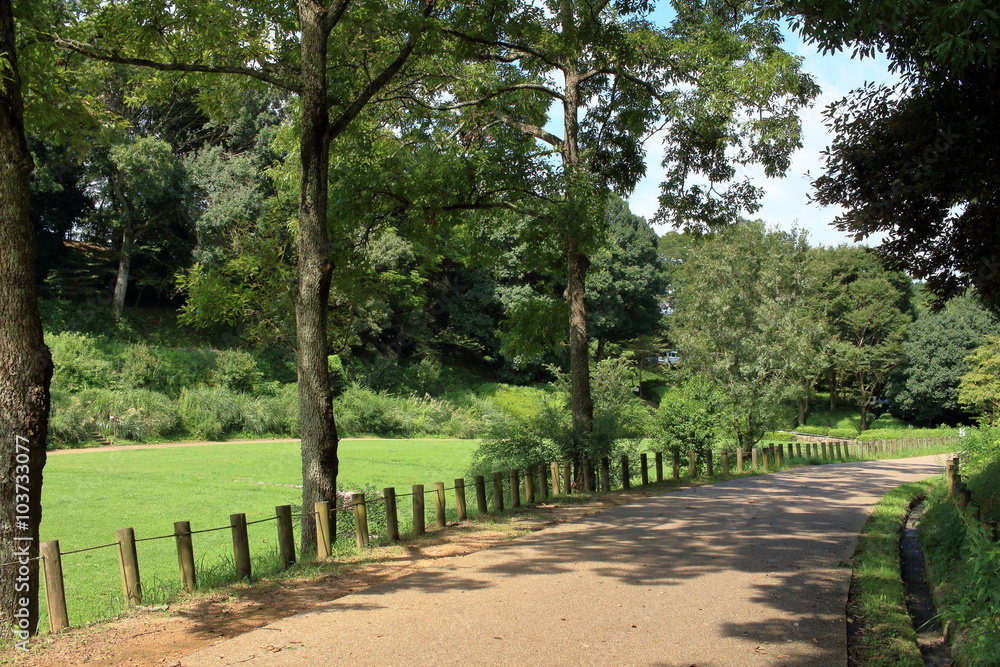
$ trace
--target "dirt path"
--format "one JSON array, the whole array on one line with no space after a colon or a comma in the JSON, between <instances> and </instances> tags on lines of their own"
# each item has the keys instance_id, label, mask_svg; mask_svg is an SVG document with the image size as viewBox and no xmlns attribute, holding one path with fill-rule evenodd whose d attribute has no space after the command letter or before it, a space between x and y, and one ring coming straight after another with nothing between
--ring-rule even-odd
<instances>
[{"instance_id":1,"label":"dirt path","mask_svg":"<svg viewBox=\"0 0 1000 667\"><path fill-rule=\"evenodd\" d=\"M847 665L845 611L850 574L849 562L857 536L874 503L893 486L942 472L943 456L819 466L700 487L619 506L574 523L557 525L505 545L464 556L340 599L184 657L179 665L320 665L502 664L734 666L785 665L825 667Z\"/></svg>"}]
</instances>

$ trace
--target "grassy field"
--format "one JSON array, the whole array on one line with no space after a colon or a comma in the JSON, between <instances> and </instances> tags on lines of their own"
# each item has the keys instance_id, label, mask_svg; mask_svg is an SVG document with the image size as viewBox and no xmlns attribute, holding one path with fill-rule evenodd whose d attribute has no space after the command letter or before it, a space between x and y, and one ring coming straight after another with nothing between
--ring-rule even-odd
<instances>
[{"instance_id":1,"label":"grassy field","mask_svg":"<svg viewBox=\"0 0 1000 667\"><path fill-rule=\"evenodd\" d=\"M275 505L291 504L296 513L301 502L301 462L298 443L237 442L204 446L98 452L82 450L51 455L44 473L42 540L59 539L62 552L114 543L116 528L134 527L137 539L172 535L174 521L187 520L194 531L229 525L229 514L243 512L249 521L273 517ZM411 484L449 483L467 471L477 440L345 440L340 444L340 485L344 489L395 486L400 494L408 492ZM63 564L70 621L74 626L112 616L123 610L116 547L64 555ZM145 604L158 604L180 591L173 538L138 543L138 551ZM193 535L200 583L229 578L232 544L229 530ZM266 568L274 558L276 529L273 521L249 526L255 571Z\"/></svg>"}]
</instances>

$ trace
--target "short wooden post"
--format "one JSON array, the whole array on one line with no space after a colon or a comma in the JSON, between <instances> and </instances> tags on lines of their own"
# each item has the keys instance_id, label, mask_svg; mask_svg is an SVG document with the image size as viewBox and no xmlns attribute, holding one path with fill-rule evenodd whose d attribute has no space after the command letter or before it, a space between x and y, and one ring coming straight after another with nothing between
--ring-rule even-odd
<instances>
[{"instance_id":1,"label":"short wooden post","mask_svg":"<svg viewBox=\"0 0 1000 667\"><path fill-rule=\"evenodd\" d=\"M314 504L315 520L315 525L317 536L317 559L323 559L330 558L332 554L332 545L330 525L330 513L328 501L319 501Z\"/></svg>"},{"instance_id":2,"label":"short wooden post","mask_svg":"<svg viewBox=\"0 0 1000 667\"><path fill-rule=\"evenodd\" d=\"M802 454L801 443L796 441L795 446L796 454L796 458L802 458Z\"/></svg>"},{"instance_id":3,"label":"short wooden post","mask_svg":"<svg viewBox=\"0 0 1000 667\"><path fill-rule=\"evenodd\" d=\"M641 482L642 486L648 486L649 482L648 467L648 457L647 453L640 453L640 460Z\"/></svg>"},{"instance_id":4,"label":"short wooden post","mask_svg":"<svg viewBox=\"0 0 1000 667\"><path fill-rule=\"evenodd\" d=\"M415 536L419 536L424 535L426 531L425 514L425 506L424 485L420 484L416 484L412 486L412 515L413 531Z\"/></svg>"},{"instance_id":5,"label":"short wooden post","mask_svg":"<svg viewBox=\"0 0 1000 667\"><path fill-rule=\"evenodd\" d=\"M68 615L65 598L64 583L61 561L61 555L58 540L40 542L39 548L42 559L43 573L50 632L55 633L69 627Z\"/></svg>"},{"instance_id":6,"label":"short wooden post","mask_svg":"<svg viewBox=\"0 0 1000 667\"><path fill-rule=\"evenodd\" d=\"M351 500L354 512L356 545L359 548L364 548L368 546L369 540L369 529L367 515L366 499L364 493L352 493Z\"/></svg>"},{"instance_id":7,"label":"short wooden post","mask_svg":"<svg viewBox=\"0 0 1000 667\"><path fill-rule=\"evenodd\" d=\"M783 445L779 444L775 450L775 456L776 454L775 462L776 468L781 468L783 464Z\"/></svg>"},{"instance_id":8,"label":"short wooden post","mask_svg":"<svg viewBox=\"0 0 1000 667\"><path fill-rule=\"evenodd\" d=\"M532 505L536 503L535 494L535 479L533 471L531 467L529 467L524 470L525 500L528 505Z\"/></svg>"},{"instance_id":9,"label":"short wooden post","mask_svg":"<svg viewBox=\"0 0 1000 667\"><path fill-rule=\"evenodd\" d=\"M841 444L838 440L835 444L835 456L837 460L841 460L843 458L842 453Z\"/></svg>"},{"instance_id":10,"label":"short wooden post","mask_svg":"<svg viewBox=\"0 0 1000 667\"><path fill-rule=\"evenodd\" d=\"M696 451L693 449L689 451L689 476L692 480L696 477L697 473L697 456Z\"/></svg>"},{"instance_id":11,"label":"short wooden post","mask_svg":"<svg viewBox=\"0 0 1000 667\"><path fill-rule=\"evenodd\" d=\"M611 490L610 485L610 462L608 457L602 457L600 463L600 468L601 490L608 493Z\"/></svg>"},{"instance_id":12,"label":"short wooden post","mask_svg":"<svg viewBox=\"0 0 1000 667\"><path fill-rule=\"evenodd\" d=\"M972 502L972 497L971 490L963 484L961 490L959 497L959 505L963 512L966 511Z\"/></svg>"},{"instance_id":13,"label":"short wooden post","mask_svg":"<svg viewBox=\"0 0 1000 667\"><path fill-rule=\"evenodd\" d=\"M286 569L296 562L292 509L290 505L275 506L276 517L277 539L279 550L279 556L282 570Z\"/></svg>"},{"instance_id":14,"label":"short wooden post","mask_svg":"<svg viewBox=\"0 0 1000 667\"><path fill-rule=\"evenodd\" d=\"M766 447L769 455L769 459L770 465L776 466L777 459L776 452L776 446L772 443Z\"/></svg>"},{"instance_id":15,"label":"short wooden post","mask_svg":"<svg viewBox=\"0 0 1000 667\"><path fill-rule=\"evenodd\" d=\"M485 481L484 475L476 475L474 478L474 483L478 515L482 516L487 515L489 511L488 508Z\"/></svg>"},{"instance_id":16,"label":"short wooden post","mask_svg":"<svg viewBox=\"0 0 1000 667\"><path fill-rule=\"evenodd\" d=\"M141 604L142 600L141 584L138 563L134 531L132 527L116 530L116 540L118 544L119 560L123 591L123 598L126 608Z\"/></svg>"},{"instance_id":17,"label":"short wooden post","mask_svg":"<svg viewBox=\"0 0 1000 667\"><path fill-rule=\"evenodd\" d=\"M551 488L553 497L560 495L560 485L559 462L551 462L550 466L551 470Z\"/></svg>"},{"instance_id":18,"label":"short wooden post","mask_svg":"<svg viewBox=\"0 0 1000 667\"><path fill-rule=\"evenodd\" d=\"M763 460L763 469L770 471L772 463L771 462L771 450L767 447L762 448Z\"/></svg>"},{"instance_id":19,"label":"short wooden post","mask_svg":"<svg viewBox=\"0 0 1000 667\"><path fill-rule=\"evenodd\" d=\"M251 578L251 561L246 517L244 513L230 514L235 572L237 581Z\"/></svg>"},{"instance_id":20,"label":"short wooden post","mask_svg":"<svg viewBox=\"0 0 1000 667\"><path fill-rule=\"evenodd\" d=\"M467 508L467 502L465 490L465 482L464 478L458 478L454 480L456 508L457 517L458 521L464 521L468 519Z\"/></svg>"},{"instance_id":21,"label":"short wooden post","mask_svg":"<svg viewBox=\"0 0 1000 667\"><path fill-rule=\"evenodd\" d=\"M627 455L622 455L620 459L621 486L622 490L626 490L630 489L631 476L629 463Z\"/></svg>"},{"instance_id":22,"label":"short wooden post","mask_svg":"<svg viewBox=\"0 0 1000 667\"><path fill-rule=\"evenodd\" d=\"M517 508L521 507L520 494L520 476L518 470L514 469L509 471L511 506L513 508Z\"/></svg>"},{"instance_id":23,"label":"short wooden post","mask_svg":"<svg viewBox=\"0 0 1000 667\"><path fill-rule=\"evenodd\" d=\"M672 453L673 473L673 477L676 481L680 479L680 453L678 449L676 449Z\"/></svg>"},{"instance_id":24,"label":"short wooden post","mask_svg":"<svg viewBox=\"0 0 1000 667\"><path fill-rule=\"evenodd\" d=\"M504 494L502 473L498 472L494 472L492 476L492 480L494 499L494 508L497 513L504 511Z\"/></svg>"},{"instance_id":25,"label":"short wooden post","mask_svg":"<svg viewBox=\"0 0 1000 667\"><path fill-rule=\"evenodd\" d=\"M562 475L563 477L562 487L565 494L572 494L572 475L571 462L567 461L563 463Z\"/></svg>"},{"instance_id":26,"label":"short wooden post","mask_svg":"<svg viewBox=\"0 0 1000 667\"><path fill-rule=\"evenodd\" d=\"M396 542L400 541L400 535L398 519L398 513L396 492L394 487L388 487L383 490L383 494L386 511L387 527L387 538L389 541Z\"/></svg>"},{"instance_id":27,"label":"short wooden post","mask_svg":"<svg viewBox=\"0 0 1000 667\"><path fill-rule=\"evenodd\" d=\"M655 468L656 482L663 482L664 477L663 474L663 452L655 452L654 461Z\"/></svg>"},{"instance_id":28,"label":"short wooden post","mask_svg":"<svg viewBox=\"0 0 1000 667\"><path fill-rule=\"evenodd\" d=\"M826 441L822 441L821 443L822 453L821 459L825 460L828 458L827 455L827 445Z\"/></svg>"},{"instance_id":29,"label":"short wooden post","mask_svg":"<svg viewBox=\"0 0 1000 667\"><path fill-rule=\"evenodd\" d=\"M753 469L759 469L759 448L753 446L751 451L752 459L751 463Z\"/></svg>"},{"instance_id":30,"label":"short wooden post","mask_svg":"<svg viewBox=\"0 0 1000 667\"><path fill-rule=\"evenodd\" d=\"M721 452L722 472L723 476L728 476L730 471L728 450L724 448Z\"/></svg>"},{"instance_id":31,"label":"short wooden post","mask_svg":"<svg viewBox=\"0 0 1000 667\"><path fill-rule=\"evenodd\" d=\"M174 523L175 544L177 552L180 577L182 588L186 593L193 593L197 586L191 527L189 521L180 521Z\"/></svg>"},{"instance_id":32,"label":"short wooden post","mask_svg":"<svg viewBox=\"0 0 1000 667\"><path fill-rule=\"evenodd\" d=\"M744 453L742 448L737 444L736 450L737 458L737 473L744 473Z\"/></svg>"},{"instance_id":33,"label":"short wooden post","mask_svg":"<svg viewBox=\"0 0 1000 667\"><path fill-rule=\"evenodd\" d=\"M540 484L539 485L541 500L544 501L548 500L549 484L547 474L548 466L544 462L538 465L539 480Z\"/></svg>"},{"instance_id":34,"label":"short wooden post","mask_svg":"<svg viewBox=\"0 0 1000 667\"><path fill-rule=\"evenodd\" d=\"M435 523L437 528L445 528L447 524L446 519L446 510L445 487L444 482L434 482Z\"/></svg>"},{"instance_id":35,"label":"short wooden post","mask_svg":"<svg viewBox=\"0 0 1000 667\"><path fill-rule=\"evenodd\" d=\"M714 476L713 459L713 451L709 448L706 453L705 457L706 469L706 476L710 478Z\"/></svg>"}]
</instances>

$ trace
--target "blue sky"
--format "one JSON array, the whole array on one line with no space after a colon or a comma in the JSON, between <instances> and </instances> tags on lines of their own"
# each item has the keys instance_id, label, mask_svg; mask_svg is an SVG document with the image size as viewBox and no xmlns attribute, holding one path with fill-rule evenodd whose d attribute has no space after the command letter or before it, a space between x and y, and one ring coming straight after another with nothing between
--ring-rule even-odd
<instances>
[{"instance_id":1,"label":"blue sky","mask_svg":"<svg viewBox=\"0 0 1000 667\"><path fill-rule=\"evenodd\" d=\"M884 58L853 60L848 53L822 55L813 47L806 44L789 30L785 30L787 50L804 58L803 69L815 77L822 91L812 107L802 111L803 147L797 151L785 178L768 180L760 169L745 169L741 172L767 191L762 201L763 208L753 216L786 230L795 226L808 230L812 245L836 245L842 243L853 243L853 239L837 230L830 224L840 210L834 207L821 207L807 201L811 188L807 174L811 173L814 177L822 172L821 151L830 143L830 136L823 122L822 111L829 104L869 81L880 83L895 81L895 77L888 72L888 63ZM662 154L654 137L647 145L647 174L629 199L631 211L650 219L655 215L662 170L659 165ZM871 238L863 244L875 245L881 239ZM657 227L658 233L663 233L667 228Z\"/></svg>"}]
</instances>

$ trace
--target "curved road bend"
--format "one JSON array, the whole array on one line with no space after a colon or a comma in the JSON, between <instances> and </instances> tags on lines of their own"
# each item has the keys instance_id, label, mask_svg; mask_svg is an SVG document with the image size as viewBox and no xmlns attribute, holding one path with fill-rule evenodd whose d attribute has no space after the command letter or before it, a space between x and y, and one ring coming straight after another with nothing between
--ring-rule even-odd
<instances>
[{"instance_id":1,"label":"curved road bend","mask_svg":"<svg viewBox=\"0 0 1000 667\"><path fill-rule=\"evenodd\" d=\"M590 665L738 666L775 665L829 667L847 665L845 608L850 575L849 558L872 505L892 487L943 472L944 456L815 466L694 488L619 506L571 524L560 524L486 551L443 560L440 565L335 601L189 655L180 661L185 667L201 665L508 665L519 664Z\"/></svg>"}]
</instances>

